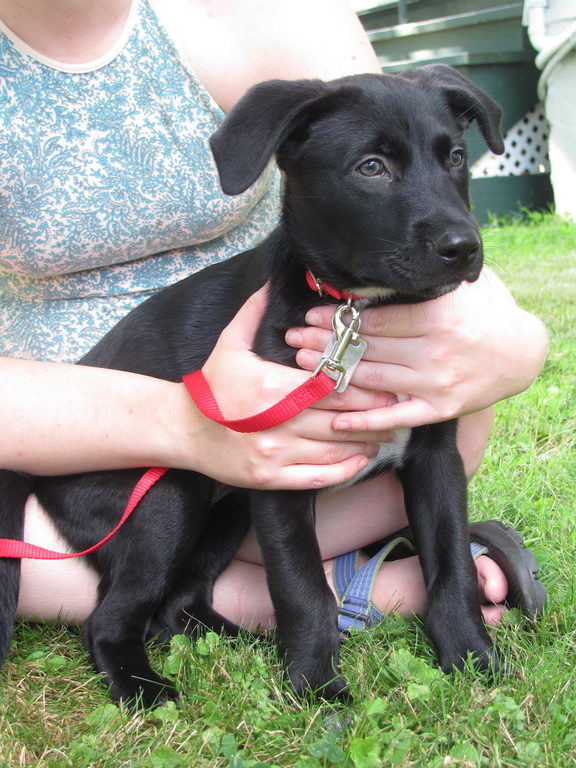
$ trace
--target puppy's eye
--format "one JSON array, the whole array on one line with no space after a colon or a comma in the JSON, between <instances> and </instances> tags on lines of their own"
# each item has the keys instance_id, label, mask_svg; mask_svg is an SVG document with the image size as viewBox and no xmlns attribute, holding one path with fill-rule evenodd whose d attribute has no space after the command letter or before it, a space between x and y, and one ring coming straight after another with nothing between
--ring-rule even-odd
<instances>
[{"instance_id":1,"label":"puppy's eye","mask_svg":"<svg viewBox=\"0 0 576 768\"><path fill-rule=\"evenodd\" d=\"M464 151L459 149L456 149L451 151L449 158L449 165L453 168L458 168L462 166L464 162L465 158Z\"/></svg>"},{"instance_id":2,"label":"puppy's eye","mask_svg":"<svg viewBox=\"0 0 576 768\"><path fill-rule=\"evenodd\" d=\"M356 170L365 177L372 177L384 175L387 171L385 164L378 158L369 158L359 165Z\"/></svg>"}]
</instances>

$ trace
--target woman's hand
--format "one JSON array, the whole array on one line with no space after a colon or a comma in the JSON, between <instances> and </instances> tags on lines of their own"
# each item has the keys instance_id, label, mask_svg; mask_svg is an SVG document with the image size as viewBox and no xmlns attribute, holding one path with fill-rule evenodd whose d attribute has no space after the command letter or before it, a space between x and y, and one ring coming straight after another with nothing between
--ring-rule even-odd
<instances>
[{"instance_id":1,"label":"woman's hand","mask_svg":"<svg viewBox=\"0 0 576 768\"><path fill-rule=\"evenodd\" d=\"M336 432L331 425L336 413L332 395L285 424L264 432L246 435L230 431L201 415L182 384L123 371L77 365L0 358L0 467L38 475L52 475L147 466L165 466L202 472L223 482L252 488L297 489L329 486L349 480L366 465L367 458L377 451L371 442L385 436L373 432L367 438L350 433ZM251 415L275 403L309 376L307 372L262 361L250 351L254 335L267 301L264 290L253 297L224 332L204 370L225 415L233 418ZM368 407L383 407L388 398L360 390L358 400Z\"/></svg>"},{"instance_id":2,"label":"woman's hand","mask_svg":"<svg viewBox=\"0 0 576 768\"><path fill-rule=\"evenodd\" d=\"M338 396L327 396L314 408L310 408L285 423L266 431L247 434L236 433L204 417L195 407L185 391L180 391L178 407L188 407L190 418L185 420L192 431L185 442L177 441L180 446L188 445L196 469L223 482L242 487L280 489L320 488L345 482L366 466L367 458L377 454L375 441L386 438L386 434L370 434L370 442L353 434L337 433L331 425L336 414L335 404L345 402ZM256 330L266 306L267 296L264 288L248 300L222 335L202 370L225 418L242 418L258 413L279 401L292 390L309 378L310 374L301 370L265 361L250 351ZM345 401L352 407L383 407L390 398L358 389L355 399ZM177 464L183 467L188 459L183 455Z\"/></svg>"},{"instance_id":3,"label":"woman's hand","mask_svg":"<svg viewBox=\"0 0 576 768\"><path fill-rule=\"evenodd\" d=\"M547 335L542 323L534 316L519 308L504 285L493 272L485 269L476 284L465 283L455 291L432 301L417 304L370 308L361 313L362 324L361 335L368 343L367 351L353 378L354 387L381 393L391 392L403 396L388 407L376 407L361 413L355 406L335 416L333 425L336 430L349 430L367 437L367 433L438 422L481 410L528 387L541 370L547 350ZM314 368L329 337L333 307L319 307L308 313L307 320L312 327L292 329L286 335L287 343L301 348L297 356L298 364L307 371Z\"/></svg>"}]
</instances>

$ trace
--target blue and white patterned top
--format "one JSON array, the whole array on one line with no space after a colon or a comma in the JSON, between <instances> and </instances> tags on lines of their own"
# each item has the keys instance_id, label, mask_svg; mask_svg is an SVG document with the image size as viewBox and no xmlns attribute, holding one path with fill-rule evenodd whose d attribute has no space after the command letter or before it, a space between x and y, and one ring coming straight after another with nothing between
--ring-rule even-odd
<instances>
[{"instance_id":1,"label":"blue and white patterned top","mask_svg":"<svg viewBox=\"0 0 576 768\"><path fill-rule=\"evenodd\" d=\"M224 117L176 47L147 0L135 0L121 50L102 66L74 68L35 55L4 26L0 26L0 355L74 362L126 313L151 294L197 270L253 246L275 226L278 203L278 173L272 168L245 194L232 198L222 194L207 140Z\"/></svg>"}]
</instances>

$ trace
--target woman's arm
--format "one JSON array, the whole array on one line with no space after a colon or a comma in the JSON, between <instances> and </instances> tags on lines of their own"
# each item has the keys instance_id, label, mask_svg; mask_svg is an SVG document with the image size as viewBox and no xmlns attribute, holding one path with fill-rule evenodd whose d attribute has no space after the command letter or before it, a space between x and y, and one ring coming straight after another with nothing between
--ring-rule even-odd
<instances>
[{"instance_id":1,"label":"woman's arm","mask_svg":"<svg viewBox=\"0 0 576 768\"><path fill-rule=\"evenodd\" d=\"M328 80L352 74L380 71L378 61L358 18L346 0L205 0L153 0L154 8L195 72L209 92L224 111L229 111L250 86L262 81L276 78L285 79L318 78Z\"/></svg>"}]
</instances>

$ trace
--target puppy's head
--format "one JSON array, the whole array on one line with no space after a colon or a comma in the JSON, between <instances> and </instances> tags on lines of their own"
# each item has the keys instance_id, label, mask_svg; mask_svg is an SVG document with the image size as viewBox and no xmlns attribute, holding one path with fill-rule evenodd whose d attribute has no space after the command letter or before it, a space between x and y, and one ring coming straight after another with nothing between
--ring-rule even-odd
<instances>
[{"instance_id":1,"label":"puppy's head","mask_svg":"<svg viewBox=\"0 0 576 768\"><path fill-rule=\"evenodd\" d=\"M434 64L398 75L359 75L329 82L313 80L265 82L253 88L236 106L210 141L225 194L242 193L259 177L274 154L285 175L284 230L294 252L313 273L338 288L374 298L430 298L478 277L482 266L482 246L478 228L469 211L468 172L463 132L475 119L486 142L495 154L504 151L500 127L501 110L489 96L450 67Z\"/></svg>"}]
</instances>

